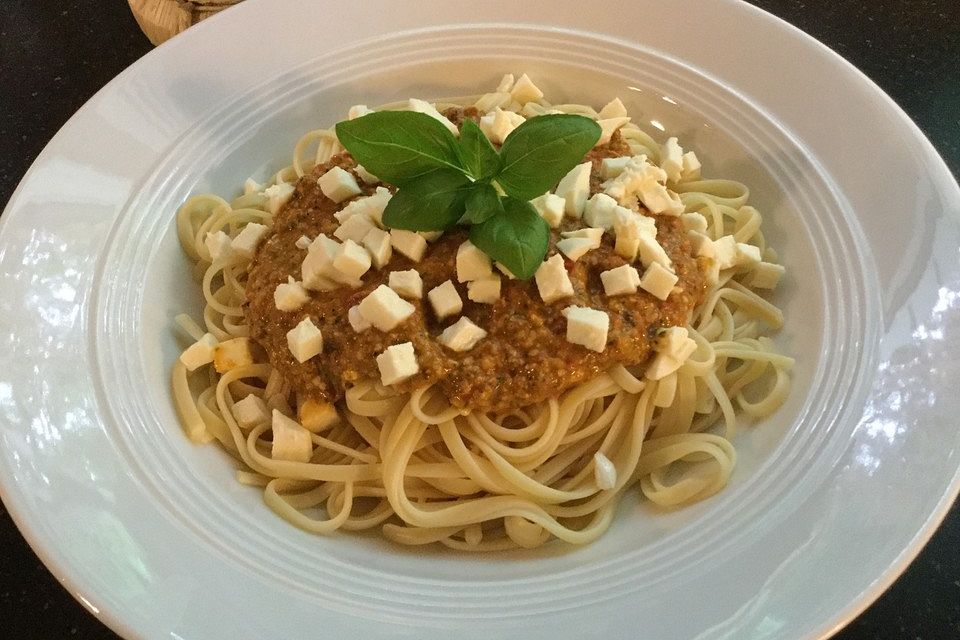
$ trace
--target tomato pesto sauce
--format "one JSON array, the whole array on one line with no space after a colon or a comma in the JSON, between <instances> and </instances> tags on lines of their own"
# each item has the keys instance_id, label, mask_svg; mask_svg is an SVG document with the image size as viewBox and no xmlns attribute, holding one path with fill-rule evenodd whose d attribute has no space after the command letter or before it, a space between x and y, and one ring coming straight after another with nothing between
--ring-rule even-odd
<instances>
[{"instance_id":1,"label":"tomato pesto sauce","mask_svg":"<svg viewBox=\"0 0 960 640\"><path fill-rule=\"evenodd\" d=\"M695 257L680 219L675 216L654 216L638 205L636 210L655 219L658 241L672 262L678 283L665 301L641 289L632 295L606 296L600 273L631 262L615 253L612 235L604 234L598 247L574 261L564 259L574 295L548 304L541 299L534 279L518 280L502 276L500 297L492 304L479 304L469 300L466 283L457 283L456 262L458 247L468 239L466 228L455 227L430 243L423 258L415 263L397 252L381 270L372 268L364 274L359 287L342 286L332 291L315 292L302 308L292 312L277 310L273 292L292 275L298 278L307 250L297 246L301 236L332 235L340 224L333 215L350 201L338 204L325 197L316 180L336 165L358 176L356 161L345 151L301 178L291 199L275 216L270 237L260 246L250 267L246 290L246 313L251 337L265 349L271 362L301 397L334 402L355 382L380 378L376 357L393 344L412 342L420 371L395 387L404 391L429 383L437 384L454 406L480 411L504 412L545 400L618 364L643 365L652 354L657 331L664 326L685 326L705 291L704 270ZM458 353L441 344L437 338L457 317L437 318L427 298L409 300L416 310L390 332L370 329L357 333L348 321L348 311L380 285L386 285L391 271L417 270L425 293L450 279L464 302L461 315L488 332L472 349ZM606 312L610 320L606 346L601 353L566 341L567 318L561 312L572 304ZM302 363L296 360L288 347L287 333L307 316L323 334L323 354ZM590 193L600 192L600 163L603 158L629 156L631 151L616 131L608 143L595 147L584 159L592 162ZM560 232L584 227L579 220L565 218L558 229L552 229L547 259L555 255ZM457 125L466 117L477 120L476 110L450 109L443 114ZM375 190L359 181L366 196Z\"/></svg>"}]
</instances>

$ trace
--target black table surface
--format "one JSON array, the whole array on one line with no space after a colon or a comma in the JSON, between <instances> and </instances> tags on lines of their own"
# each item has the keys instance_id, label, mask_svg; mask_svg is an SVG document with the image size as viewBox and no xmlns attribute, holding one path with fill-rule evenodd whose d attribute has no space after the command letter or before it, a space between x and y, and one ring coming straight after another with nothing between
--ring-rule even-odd
<instances>
[{"instance_id":1,"label":"black table surface","mask_svg":"<svg viewBox=\"0 0 960 640\"><path fill-rule=\"evenodd\" d=\"M118 0L0 0L0 203L6 203L23 174L57 130L98 89L152 48L139 30L125 2ZM753 0L755 4L801 28L850 60L889 93L922 128L956 175L960 174L960 0ZM835 638L839 640L960 639L960 508L956 504L932 540L893 586ZM0 505L0 638L113 638L117 637L78 604L38 560Z\"/></svg>"}]
</instances>

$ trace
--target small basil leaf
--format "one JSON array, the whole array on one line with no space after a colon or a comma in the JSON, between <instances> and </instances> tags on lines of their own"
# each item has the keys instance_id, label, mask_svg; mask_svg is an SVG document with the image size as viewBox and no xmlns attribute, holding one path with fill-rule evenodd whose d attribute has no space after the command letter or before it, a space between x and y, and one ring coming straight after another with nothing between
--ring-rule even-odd
<instances>
[{"instance_id":1,"label":"small basil leaf","mask_svg":"<svg viewBox=\"0 0 960 640\"><path fill-rule=\"evenodd\" d=\"M499 195L494 187L488 183L478 183L473 185L465 202L466 208L465 221L471 224L479 224L496 215L503 213L503 207Z\"/></svg>"},{"instance_id":2,"label":"small basil leaf","mask_svg":"<svg viewBox=\"0 0 960 640\"><path fill-rule=\"evenodd\" d=\"M501 168L501 160L496 150L492 145L476 123L470 119L465 119L461 125L459 144L462 166L477 180L486 180L495 176Z\"/></svg>"},{"instance_id":3,"label":"small basil leaf","mask_svg":"<svg viewBox=\"0 0 960 640\"><path fill-rule=\"evenodd\" d=\"M501 148L500 155L503 165L496 179L506 193L522 200L530 200L553 188L566 173L582 160L600 138L601 128L596 122L583 116L564 114L556 114L535 117L527 120L509 134Z\"/></svg>"},{"instance_id":4,"label":"small basil leaf","mask_svg":"<svg viewBox=\"0 0 960 640\"><path fill-rule=\"evenodd\" d=\"M504 212L470 228L470 241L487 254L490 258L503 264L519 279L527 279L532 277L542 262L548 248L550 235L549 227L529 202L510 197L502 199Z\"/></svg>"},{"instance_id":5,"label":"small basil leaf","mask_svg":"<svg viewBox=\"0 0 960 640\"><path fill-rule=\"evenodd\" d=\"M449 169L439 169L406 182L392 197L383 212L383 223L387 227L417 231L445 230L456 224L464 214L466 198L473 184L468 177L458 171Z\"/></svg>"},{"instance_id":6,"label":"small basil leaf","mask_svg":"<svg viewBox=\"0 0 960 640\"><path fill-rule=\"evenodd\" d=\"M462 171L457 140L446 127L435 119L425 114L416 112L382 111L368 114L359 118L337 123L336 131L339 141L362 166L382 180L399 186L405 182L441 168Z\"/></svg>"}]
</instances>

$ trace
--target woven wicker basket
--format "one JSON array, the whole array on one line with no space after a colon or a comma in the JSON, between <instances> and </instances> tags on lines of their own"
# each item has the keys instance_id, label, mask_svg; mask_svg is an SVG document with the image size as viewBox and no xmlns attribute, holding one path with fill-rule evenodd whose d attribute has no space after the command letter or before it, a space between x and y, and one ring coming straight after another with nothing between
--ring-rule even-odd
<instances>
[{"instance_id":1,"label":"woven wicker basket","mask_svg":"<svg viewBox=\"0 0 960 640\"><path fill-rule=\"evenodd\" d=\"M140 27L154 45L161 43L209 16L237 4L243 0L127 0Z\"/></svg>"}]
</instances>

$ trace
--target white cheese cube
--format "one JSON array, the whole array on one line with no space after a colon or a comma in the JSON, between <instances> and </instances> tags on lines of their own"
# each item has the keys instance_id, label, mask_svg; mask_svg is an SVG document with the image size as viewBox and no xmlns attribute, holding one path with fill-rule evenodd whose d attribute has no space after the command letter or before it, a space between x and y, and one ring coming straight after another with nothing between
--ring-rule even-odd
<instances>
[{"instance_id":1,"label":"white cheese cube","mask_svg":"<svg viewBox=\"0 0 960 640\"><path fill-rule=\"evenodd\" d=\"M205 239L204 244L208 251L211 263L229 256L231 248L231 237L221 230L214 233L207 232Z\"/></svg>"},{"instance_id":2,"label":"white cheese cube","mask_svg":"<svg viewBox=\"0 0 960 640\"><path fill-rule=\"evenodd\" d=\"M493 111L481 117L479 124L481 130L492 143L497 144L502 144L513 130L525 121L524 117L511 111L506 111L498 108Z\"/></svg>"},{"instance_id":3,"label":"white cheese cube","mask_svg":"<svg viewBox=\"0 0 960 640\"><path fill-rule=\"evenodd\" d=\"M347 239L341 246L334 259L333 264L334 268L345 276L350 280L359 280L369 269L371 265L371 256L364 248L352 240Z\"/></svg>"},{"instance_id":4,"label":"white cheese cube","mask_svg":"<svg viewBox=\"0 0 960 640\"><path fill-rule=\"evenodd\" d=\"M303 363L322 352L323 344L323 339L321 331L314 324L310 318L305 318L286 334L288 347L291 353L298 362Z\"/></svg>"},{"instance_id":5,"label":"white cheese cube","mask_svg":"<svg viewBox=\"0 0 960 640\"><path fill-rule=\"evenodd\" d=\"M717 266L721 270L730 268L736 265L738 256L735 237L731 235L727 235L713 241L714 253Z\"/></svg>"},{"instance_id":6,"label":"white cheese cube","mask_svg":"<svg viewBox=\"0 0 960 640\"><path fill-rule=\"evenodd\" d=\"M419 372L419 367L412 342L407 342L388 347L385 351L375 358L381 375L381 383L386 386L404 381Z\"/></svg>"},{"instance_id":7,"label":"white cheese cube","mask_svg":"<svg viewBox=\"0 0 960 640\"><path fill-rule=\"evenodd\" d=\"M189 371L193 371L200 367L213 361L215 353L215 349L218 343L217 339L211 333L206 333L196 342L181 353L179 359Z\"/></svg>"},{"instance_id":8,"label":"white cheese cube","mask_svg":"<svg viewBox=\"0 0 960 640\"><path fill-rule=\"evenodd\" d=\"M581 345L595 352L601 352L605 350L609 325L609 317L606 312L585 307L569 306L561 312L567 319L567 325L566 338L569 343Z\"/></svg>"},{"instance_id":9,"label":"white cheese cube","mask_svg":"<svg viewBox=\"0 0 960 640\"><path fill-rule=\"evenodd\" d=\"M294 280L292 276L288 276L287 282L278 284L275 290L274 296L276 308L280 311L289 312L299 310L309 299L309 292L303 287L301 282Z\"/></svg>"},{"instance_id":10,"label":"white cheese cube","mask_svg":"<svg viewBox=\"0 0 960 640\"><path fill-rule=\"evenodd\" d=\"M428 242L434 242L442 236L444 232L441 230L437 230L433 231L423 231L417 232Z\"/></svg>"},{"instance_id":11,"label":"white cheese cube","mask_svg":"<svg viewBox=\"0 0 960 640\"><path fill-rule=\"evenodd\" d=\"M601 128L601 135L595 146L601 146L609 143L614 132L626 124L630 121L629 117L624 116L622 117L618 117L598 120L597 122Z\"/></svg>"},{"instance_id":12,"label":"white cheese cube","mask_svg":"<svg viewBox=\"0 0 960 640\"><path fill-rule=\"evenodd\" d=\"M347 199L358 195L362 192L354 176L350 173L340 167L335 166L318 178L317 183L324 195L335 203L339 203Z\"/></svg>"},{"instance_id":13,"label":"white cheese cube","mask_svg":"<svg viewBox=\"0 0 960 640\"><path fill-rule=\"evenodd\" d=\"M411 98L408 102L408 110L416 112L423 113L435 119L446 127L455 137L459 137L459 131L453 123L436 109L434 105L422 100Z\"/></svg>"},{"instance_id":14,"label":"white cheese cube","mask_svg":"<svg viewBox=\"0 0 960 640\"><path fill-rule=\"evenodd\" d=\"M611 460L601 452L599 451L594 454L594 477L597 488L601 490L611 490L615 488L617 481L617 471Z\"/></svg>"},{"instance_id":15,"label":"white cheese cube","mask_svg":"<svg viewBox=\"0 0 960 640\"><path fill-rule=\"evenodd\" d=\"M690 213L683 213L680 217L685 229L688 231L695 231L703 234L707 232L708 222L703 214L696 212L692 212Z\"/></svg>"},{"instance_id":16,"label":"white cheese cube","mask_svg":"<svg viewBox=\"0 0 960 640\"><path fill-rule=\"evenodd\" d=\"M367 215L353 215L340 224L338 228L332 233L335 237L342 241L350 240L356 243L360 243L369 231L377 228Z\"/></svg>"},{"instance_id":17,"label":"white cheese cube","mask_svg":"<svg viewBox=\"0 0 960 640\"><path fill-rule=\"evenodd\" d=\"M511 96L509 92L498 92L485 94L478 99L474 106L482 113L487 113L497 108L501 108L507 105L511 102Z\"/></svg>"},{"instance_id":18,"label":"white cheese cube","mask_svg":"<svg viewBox=\"0 0 960 640\"><path fill-rule=\"evenodd\" d=\"M368 171L361 165L358 164L354 169L358 177L366 184L371 185L380 182L379 178L374 175Z\"/></svg>"},{"instance_id":19,"label":"white cheese cube","mask_svg":"<svg viewBox=\"0 0 960 640\"><path fill-rule=\"evenodd\" d=\"M672 405L676 394L677 382L677 375L674 373L664 377L659 380L654 396L653 402L654 406L664 408Z\"/></svg>"},{"instance_id":20,"label":"white cheese cube","mask_svg":"<svg viewBox=\"0 0 960 640\"><path fill-rule=\"evenodd\" d=\"M339 243L323 234L319 234L308 247L307 254L301 265L302 285L311 290L329 290L334 286L331 279L335 271L333 267L333 261L340 248Z\"/></svg>"},{"instance_id":21,"label":"white cheese cube","mask_svg":"<svg viewBox=\"0 0 960 640\"><path fill-rule=\"evenodd\" d=\"M581 238L588 239L596 245L592 248L597 248L600 246L602 237L605 229L601 227L586 227L571 231L565 231L560 234L562 238Z\"/></svg>"},{"instance_id":22,"label":"white cheese cube","mask_svg":"<svg viewBox=\"0 0 960 640\"><path fill-rule=\"evenodd\" d=\"M565 238L558 241L556 244L557 249L571 260L575 262L589 251L598 247L599 243L587 238Z\"/></svg>"},{"instance_id":23,"label":"white cheese cube","mask_svg":"<svg viewBox=\"0 0 960 640\"><path fill-rule=\"evenodd\" d=\"M660 332L655 347L656 351L666 355L682 363L695 351L697 346L695 341L689 337L689 331L684 327L669 327Z\"/></svg>"},{"instance_id":24,"label":"white cheese cube","mask_svg":"<svg viewBox=\"0 0 960 640\"><path fill-rule=\"evenodd\" d=\"M490 258L481 250L467 240L461 244L458 248L456 256L456 267L457 281L462 283L490 276L492 273L492 264Z\"/></svg>"},{"instance_id":25,"label":"white cheese cube","mask_svg":"<svg viewBox=\"0 0 960 640\"><path fill-rule=\"evenodd\" d=\"M373 264L378 270L383 268L390 260L392 256L392 251L391 238L389 233L379 228L371 228L362 239L362 246L369 252Z\"/></svg>"},{"instance_id":26,"label":"white cheese cube","mask_svg":"<svg viewBox=\"0 0 960 640\"><path fill-rule=\"evenodd\" d=\"M233 253L247 259L251 259L255 253L258 246L267 234L269 230L267 226L257 223L251 222L246 224L240 232L231 242L230 248Z\"/></svg>"},{"instance_id":27,"label":"white cheese cube","mask_svg":"<svg viewBox=\"0 0 960 640\"><path fill-rule=\"evenodd\" d=\"M648 366L644 374L647 379L654 380L660 380L673 373L683 364L665 354L657 353Z\"/></svg>"},{"instance_id":28,"label":"white cheese cube","mask_svg":"<svg viewBox=\"0 0 960 640\"><path fill-rule=\"evenodd\" d=\"M600 175L602 179L607 180L614 178L622 173L631 159L630 155L621 157L609 158L604 158L601 163Z\"/></svg>"},{"instance_id":29,"label":"white cheese cube","mask_svg":"<svg viewBox=\"0 0 960 640\"><path fill-rule=\"evenodd\" d=\"M501 286L501 279L496 273L489 276L472 281L467 284L468 292L468 297L471 301L482 304L493 304L500 298Z\"/></svg>"},{"instance_id":30,"label":"white cheese cube","mask_svg":"<svg viewBox=\"0 0 960 640\"><path fill-rule=\"evenodd\" d=\"M646 269L638 286L661 300L666 300L679 279L676 275L665 268L657 262L653 262Z\"/></svg>"},{"instance_id":31,"label":"white cheese cube","mask_svg":"<svg viewBox=\"0 0 960 640\"><path fill-rule=\"evenodd\" d=\"M266 208L269 213L276 215L279 211L291 198L295 190L293 185L281 182L265 189L263 193L267 198Z\"/></svg>"},{"instance_id":32,"label":"white cheese cube","mask_svg":"<svg viewBox=\"0 0 960 640\"><path fill-rule=\"evenodd\" d=\"M683 182L699 180L701 176L701 163L693 151L690 151L683 154L682 161L682 173L680 181Z\"/></svg>"},{"instance_id":33,"label":"white cheese cube","mask_svg":"<svg viewBox=\"0 0 960 640\"><path fill-rule=\"evenodd\" d=\"M351 120L355 119L374 112L374 111L368 108L367 105L359 104L351 107L348 111L348 119Z\"/></svg>"},{"instance_id":34,"label":"white cheese cube","mask_svg":"<svg viewBox=\"0 0 960 640\"><path fill-rule=\"evenodd\" d=\"M382 226L382 215L383 211L389 202L392 196L389 190L383 187L377 187L374 194L353 200L346 205L339 211L334 213L334 217L342 224L354 216L358 216L365 217L378 226Z\"/></svg>"},{"instance_id":35,"label":"white cheese cube","mask_svg":"<svg viewBox=\"0 0 960 640\"><path fill-rule=\"evenodd\" d=\"M521 104L538 101L543 97L543 92L537 87L534 84L526 74L523 74L514 84L510 92L511 98Z\"/></svg>"},{"instance_id":36,"label":"white cheese cube","mask_svg":"<svg viewBox=\"0 0 960 640\"><path fill-rule=\"evenodd\" d=\"M253 394L249 394L244 398L233 404L232 413L238 425L243 429L248 430L254 427L267 422L271 420L271 414L264 400Z\"/></svg>"},{"instance_id":37,"label":"white cheese cube","mask_svg":"<svg viewBox=\"0 0 960 640\"><path fill-rule=\"evenodd\" d=\"M637 270L633 267L629 265L621 265L621 266L601 272L600 276L606 296L612 296L636 293L640 282L640 276Z\"/></svg>"},{"instance_id":38,"label":"white cheese cube","mask_svg":"<svg viewBox=\"0 0 960 640\"><path fill-rule=\"evenodd\" d=\"M250 345L250 339L247 337L238 337L219 342L214 351L214 357L213 362L215 370L219 373L225 373L237 367L245 366L253 364L254 360Z\"/></svg>"},{"instance_id":39,"label":"white cheese cube","mask_svg":"<svg viewBox=\"0 0 960 640\"><path fill-rule=\"evenodd\" d=\"M466 317L464 315L455 323L444 330L439 337L439 342L451 350L458 352L462 352L470 350L482 339L488 335L486 331L479 327Z\"/></svg>"},{"instance_id":40,"label":"white cheese cube","mask_svg":"<svg viewBox=\"0 0 960 640\"><path fill-rule=\"evenodd\" d=\"M412 269L404 271L394 271L389 274L389 287L402 297L409 299L422 299L423 295L423 282L419 272Z\"/></svg>"},{"instance_id":41,"label":"white cheese cube","mask_svg":"<svg viewBox=\"0 0 960 640\"><path fill-rule=\"evenodd\" d=\"M627 116L627 110L622 102L619 98L615 98L603 107L598 114L598 119L607 119Z\"/></svg>"},{"instance_id":42,"label":"white cheese cube","mask_svg":"<svg viewBox=\"0 0 960 640\"><path fill-rule=\"evenodd\" d=\"M541 299L547 304L574 295L574 291L566 269L563 258L560 254L556 254L542 263L535 273L535 279Z\"/></svg>"},{"instance_id":43,"label":"white cheese cube","mask_svg":"<svg viewBox=\"0 0 960 640\"><path fill-rule=\"evenodd\" d=\"M692 249L695 256L702 256L711 258L715 257L714 243L706 234L690 230L687 234Z\"/></svg>"},{"instance_id":44,"label":"white cheese cube","mask_svg":"<svg viewBox=\"0 0 960 640\"><path fill-rule=\"evenodd\" d=\"M604 193L596 193L586 202L583 219L591 227L599 227L608 230L613 228L618 212L629 212L630 210L620 206L613 198Z\"/></svg>"},{"instance_id":45,"label":"white cheese cube","mask_svg":"<svg viewBox=\"0 0 960 640\"><path fill-rule=\"evenodd\" d=\"M271 426L272 432L271 459L305 463L310 461L313 452L311 433L294 420L286 416L278 410L273 409Z\"/></svg>"},{"instance_id":46,"label":"white cheese cube","mask_svg":"<svg viewBox=\"0 0 960 640\"><path fill-rule=\"evenodd\" d=\"M387 286L381 284L358 304L359 310L363 317L379 330L385 332L389 332L414 313L415 307L408 302L400 298L396 292Z\"/></svg>"},{"instance_id":47,"label":"white cheese cube","mask_svg":"<svg viewBox=\"0 0 960 640\"><path fill-rule=\"evenodd\" d=\"M665 187L664 185L651 181L643 184L637 194L640 200L648 210L656 214L675 216L681 215L684 210L684 206L679 196Z\"/></svg>"},{"instance_id":48,"label":"white cheese cube","mask_svg":"<svg viewBox=\"0 0 960 640\"><path fill-rule=\"evenodd\" d=\"M571 169L560 181L554 192L557 195L564 198L565 202L564 210L567 216L579 219L582 215L589 193L592 162L585 162Z\"/></svg>"},{"instance_id":49,"label":"white cheese cube","mask_svg":"<svg viewBox=\"0 0 960 640\"><path fill-rule=\"evenodd\" d=\"M295 243L295 247L302 250L307 250L312 242L312 241L307 235L301 235Z\"/></svg>"},{"instance_id":50,"label":"white cheese cube","mask_svg":"<svg viewBox=\"0 0 960 640\"><path fill-rule=\"evenodd\" d=\"M781 265L767 262L759 262L754 268L746 283L749 287L768 289L774 289L777 285L785 272L785 268Z\"/></svg>"},{"instance_id":51,"label":"white cheese cube","mask_svg":"<svg viewBox=\"0 0 960 640\"><path fill-rule=\"evenodd\" d=\"M654 263L658 263L668 270L672 268L670 259L663 248L655 238L648 234L641 232L638 244L638 254L641 262L646 268Z\"/></svg>"},{"instance_id":52,"label":"white cheese cube","mask_svg":"<svg viewBox=\"0 0 960 640\"><path fill-rule=\"evenodd\" d=\"M562 220L565 206L565 199L554 194L548 193L533 199L531 203L537 211L540 216L546 221L551 228L557 228Z\"/></svg>"},{"instance_id":53,"label":"white cheese cube","mask_svg":"<svg viewBox=\"0 0 960 640\"><path fill-rule=\"evenodd\" d=\"M359 305L355 305L349 308L347 316L352 329L357 333L361 333L372 326L372 323L364 317L360 310Z\"/></svg>"},{"instance_id":54,"label":"white cheese cube","mask_svg":"<svg viewBox=\"0 0 960 640\"><path fill-rule=\"evenodd\" d=\"M460 296L451 280L446 280L440 285L429 291L427 295L435 314L438 319L443 319L449 316L457 314L462 311L463 304Z\"/></svg>"},{"instance_id":55,"label":"white cheese cube","mask_svg":"<svg viewBox=\"0 0 960 640\"><path fill-rule=\"evenodd\" d=\"M654 220L651 218L621 207L617 210L614 223L615 243L614 249L616 253L630 261L635 260L639 249L641 234L655 237L657 232Z\"/></svg>"},{"instance_id":56,"label":"white cheese cube","mask_svg":"<svg viewBox=\"0 0 960 640\"><path fill-rule=\"evenodd\" d=\"M244 183L243 191L244 195L248 195L260 192L263 190L263 186L256 182L252 177L248 177Z\"/></svg>"},{"instance_id":57,"label":"white cheese cube","mask_svg":"<svg viewBox=\"0 0 960 640\"><path fill-rule=\"evenodd\" d=\"M606 181L602 185L604 192L616 200L621 205L628 207L635 202L635 198L640 191L658 183L664 183L667 175L659 168L649 163L645 155L633 156L619 175Z\"/></svg>"},{"instance_id":58,"label":"white cheese cube","mask_svg":"<svg viewBox=\"0 0 960 640\"><path fill-rule=\"evenodd\" d=\"M666 173L668 181L675 182L679 181L681 177L683 169L683 151L679 144L677 137L669 137L665 143L661 145L660 154L660 168Z\"/></svg>"},{"instance_id":59,"label":"white cheese cube","mask_svg":"<svg viewBox=\"0 0 960 640\"><path fill-rule=\"evenodd\" d=\"M505 74L502 78L496 89L496 92L509 93L513 87L515 82L515 78L513 74Z\"/></svg>"},{"instance_id":60,"label":"white cheese cube","mask_svg":"<svg viewBox=\"0 0 960 640\"><path fill-rule=\"evenodd\" d=\"M425 238L416 232L407 230L394 229L390 231L392 248L397 251L409 259L414 262L419 262L423 257L427 248L427 242Z\"/></svg>"},{"instance_id":61,"label":"white cheese cube","mask_svg":"<svg viewBox=\"0 0 960 640\"><path fill-rule=\"evenodd\" d=\"M747 266L759 264L761 261L761 256L759 247L745 243L738 243L735 244L736 250L736 264L739 266Z\"/></svg>"}]
</instances>

